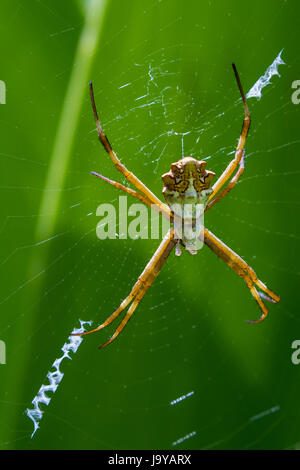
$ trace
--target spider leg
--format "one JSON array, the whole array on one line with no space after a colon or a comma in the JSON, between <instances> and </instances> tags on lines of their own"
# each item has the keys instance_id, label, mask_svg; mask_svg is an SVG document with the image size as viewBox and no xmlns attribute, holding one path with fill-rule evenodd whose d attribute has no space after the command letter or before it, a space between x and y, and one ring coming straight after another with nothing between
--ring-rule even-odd
<instances>
[{"instance_id":1,"label":"spider leg","mask_svg":"<svg viewBox=\"0 0 300 470\"><path fill-rule=\"evenodd\" d=\"M172 227L168 232L155 253L138 279L131 292L125 300L125 304L130 303L129 296L134 299L125 316L111 337L106 343L99 347L100 350L115 340L117 336L121 333L132 316L137 307L149 288L151 287L154 281L160 272L164 264L172 250L175 246L176 242L174 239L174 230ZM121 307L119 312L115 311L113 315L107 319L104 326L114 320L124 308Z\"/></svg>"},{"instance_id":2,"label":"spider leg","mask_svg":"<svg viewBox=\"0 0 300 470\"><path fill-rule=\"evenodd\" d=\"M252 280L248 277L246 275L245 280L245 281L252 295L259 305L261 309L262 313L261 317L257 320L247 320L248 323L256 324L264 320L268 313L268 310L262 301L259 295L259 294L253 284Z\"/></svg>"},{"instance_id":3,"label":"spider leg","mask_svg":"<svg viewBox=\"0 0 300 470\"><path fill-rule=\"evenodd\" d=\"M213 186L213 191L209 199L213 199L216 194L221 188L228 180L231 176L243 158L244 154L244 148L251 121L250 115L244 92L241 83L235 64L232 64L235 75L240 92L243 101L244 107L244 119L241 133L235 155L234 159L231 161L225 170ZM239 170L237 180L241 174L242 174L243 170ZM219 200L227 193L225 193L217 200Z\"/></svg>"},{"instance_id":4,"label":"spider leg","mask_svg":"<svg viewBox=\"0 0 300 470\"><path fill-rule=\"evenodd\" d=\"M92 82L90 82L90 93L92 106L96 123L98 135L99 140L110 157L116 168L124 175L127 180L131 183L154 204L163 209L171 214L171 212L166 204L163 204L138 178L123 165L117 156L103 131L100 123L96 106L95 101L93 89Z\"/></svg>"},{"instance_id":5,"label":"spider leg","mask_svg":"<svg viewBox=\"0 0 300 470\"><path fill-rule=\"evenodd\" d=\"M228 194L235 185L237 182L239 178L244 171L244 158L245 150L243 150L243 155L240 161L238 170L235 175L225 188L222 189L207 205L205 209L205 212L210 209L227 194Z\"/></svg>"},{"instance_id":6,"label":"spider leg","mask_svg":"<svg viewBox=\"0 0 300 470\"><path fill-rule=\"evenodd\" d=\"M270 290L263 282L258 279L256 274L252 268L238 255L206 228L204 230L204 241L207 246L220 258L235 272L244 279L252 295L258 304L262 312L261 317L255 321L248 321L251 323L257 323L263 320L267 315L268 311L260 297L263 297L272 302L279 302L280 297ZM267 295L266 296L258 292L254 286L254 284Z\"/></svg>"},{"instance_id":7,"label":"spider leg","mask_svg":"<svg viewBox=\"0 0 300 470\"><path fill-rule=\"evenodd\" d=\"M90 334L98 331L102 329L107 326L115 320L130 303L133 299L135 294L134 293L134 289L132 289L132 290L128 296L122 301L120 305L104 322L94 329L91 330L83 333L78 333L73 335L78 335L82 336Z\"/></svg>"},{"instance_id":8,"label":"spider leg","mask_svg":"<svg viewBox=\"0 0 300 470\"><path fill-rule=\"evenodd\" d=\"M114 333L107 342L100 346L99 345L99 349L102 349L115 340L117 336L121 333L132 316L134 312L139 304L140 300L135 299L128 310L125 316L119 325L116 329Z\"/></svg>"},{"instance_id":9,"label":"spider leg","mask_svg":"<svg viewBox=\"0 0 300 470\"><path fill-rule=\"evenodd\" d=\"M113 322L124 310L132 302L126 314L112 336L104 345L100 346L100 349L111 343L121 332L124 328L134 312L147 291L151 286L158 275L176 243L174 236L174 230L172 227L167 233L156 251L137 280L130 293L122 302L118 308L100 325L96 328L87 332L76 334L82 336L96 332Z\"/></svg>"},{"instance_id":10,"label":"spider leg","mask_svg":"<svg viewBox=\"0 0 300 470\"><path fill-rule=\"evenodd\" d=\"M122 184L118 182L112 180L100 174L93 171L90 173L105 181L117 188L135 197L145 204L159 212L164 214L166 218L170 218L169 212L161 207L158 206L150 201L149 198L141 194L137 191L125 186Z\"/></svg>"}]
</instances>

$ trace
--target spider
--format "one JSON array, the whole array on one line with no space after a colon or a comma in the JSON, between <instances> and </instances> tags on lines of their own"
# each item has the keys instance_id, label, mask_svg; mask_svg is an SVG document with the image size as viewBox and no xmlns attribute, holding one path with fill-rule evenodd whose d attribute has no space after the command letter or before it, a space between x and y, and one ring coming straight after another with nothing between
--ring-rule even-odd
<instances>
[{"instance_id":1,"label":"spider","mask_svg":"<svg viewBox=\"0 0 300 470\"><path fill-rule=\"evenodd\" d=\"M164 184L163 192L167 205L158 199L139 179L122 164L114 151L102 129L98 116L94 95L92 82L89 83L91 100L99 140L108 154L115 166L136 189L131 189L118 182L111 180L100 174L93 172L91 173L109 183L115 187L135 197L148 206L154 207L164 216L173 222L175 215L171 208L174 201L183 206L188 202L203 203L206 212L232 190L244 170L244 148L251 121L247 102L235 64L232 65L244 107L244 117L242 129L234 157L225 170L212 186L211 182L215 175L212 171L206 170L206 162L197 160L191 157L186 157L171 165L170 171L161 176ZM141 274L128 295L119 306L104 322L94 329L79 335L86 335L98 331L110 324L128 307L127 312L117 328L108 341L98 348L103 348L115 340L127 324L147 291L151 287L171 252L176 247L175 254L180 256L181 252L179 244L186 248L192 255L197 253L195 246L195 240L177 239L173 225L171 227ZM281 299L265 285L257 276L253 269L237 254L204 226L204 243L237 274L244 279L252 295L261 309L261 316L256 320L247 322L252 323L258 323L266 318L268 311L262 299L276 303ZM228 182L234 172L232 179Z\"/></svg>"}]
</instances>

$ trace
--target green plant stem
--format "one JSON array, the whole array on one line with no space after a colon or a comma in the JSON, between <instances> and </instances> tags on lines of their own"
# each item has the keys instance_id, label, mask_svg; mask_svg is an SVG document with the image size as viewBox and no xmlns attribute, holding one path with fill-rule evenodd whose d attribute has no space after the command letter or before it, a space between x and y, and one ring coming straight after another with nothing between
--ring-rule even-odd
<instances>
[{"instance_id":1,"label":"green plant stem","mask_svg":"<svg viewBox=\"0 0 300 470\"><path fill-rule=\"evenodd\" d=\"M69 163L83 100L88 91L88 84L90 71L99 42L104 21L105 13L109 0L89 0L84 3L85 21L78 43L74 59L73 69L70 78L63 105L47 175L36 228L35 241L39 242L52 236L55 228L59 206ZM22 391L20 384L23 384L30 362L31 351L28 346L22 355L18 355L17 364L10 364L6 385L7 395L11 403L21 401ZM13 430L18 428L17 423L20 416L24 417L24 410L17 407L8 408L3 406L1 411L0 434L0 442L14 440ZM38 311L38 305L26 313L26 319L20 322L16 329L14 340L15 345L22 343L27 336L33 331ZM29 262L28 276L29 280L42 272L47 262L47 250L43 250L43 254L34 254ZM42 285L41 277L38 277L29 293L30 298L25 301L31 303L37 299Z\"/></svg>"}]
</instances>

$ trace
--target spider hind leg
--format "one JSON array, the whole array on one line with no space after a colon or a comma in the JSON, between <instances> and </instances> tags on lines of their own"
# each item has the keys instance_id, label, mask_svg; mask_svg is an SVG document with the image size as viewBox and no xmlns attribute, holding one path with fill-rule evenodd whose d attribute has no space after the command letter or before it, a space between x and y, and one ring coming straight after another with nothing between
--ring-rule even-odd
<instances>
[{"instance_id":1,"label":"spider hind leg","mask_svg":"<svg viewBox=\"0 0 300 470\"><path fill-rule=\"evenodd\" d=\"M167 233L151 259L139 277L128 296L124 299L120 305L103 323L93 330L87 332L76 334L81 336L90 334L100 330L112 323L129 305L132 302L127 312L113 334L108 341L99 347L100 350L116 339L117 337L125 327L128 322L147 291L151 286L160 272L169 255L176 244L176 240L174 238L174 230L172 227Z\"/></svg>"},{"instance_id":2,"label":"spider hind leg","mask_svg":"<svg viewBox=\"0 0 300 470\"><path fill-rule=\"evenodd\" d=\"M205 234L204 241L207 246L220 258L237 274L244 279L254 299L255 299L261 310L262 314L258 320L248 321L250 323L259 323L266 318L268 311L262 299L277 303L281 298L268 288L263 282L258 279L256 274L252 268L238 255L207 229L205 227ZM262 291L263 292L258 292L254 284Z\"/></svg>"}]
</instances>

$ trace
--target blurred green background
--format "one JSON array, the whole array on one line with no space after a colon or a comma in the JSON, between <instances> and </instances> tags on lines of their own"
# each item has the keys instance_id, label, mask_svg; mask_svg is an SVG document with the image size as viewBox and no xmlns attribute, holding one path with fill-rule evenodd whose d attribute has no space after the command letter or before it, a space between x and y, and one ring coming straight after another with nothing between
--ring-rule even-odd
<instances>
[{"instance_id":1,"label":"blurred green background","mask_svg":"<svg viewBox=\"0 0 300 470\"><path fill-rule=\"evenodd\" d=\"M6 85L6 104L0 105L1 223L0 266L1 270L0 339L6 343L6 364L0 364L0 449L279 449L300 447L300 412L299 407L300 367L291 363L292 342L300 338L299 293L299 106L291 102L293 80L300 80L299 27L300 6L297 2L253 0L251 7L236 0L223 1L143 0L72 1L46 0L25 2L2 0L0 36L1 51L0 78ZM79 319L92 321L95 326L105 319L125 297L157 246L158 240L98 240L95 234L98 204L112 202L118 207L118 191L89 174L92 169L120 182L124 181L98 143L89 100L88 81L92 79L103 126L120 159L160 197L163 173L184 154L207 159L208 168L220 175L232 157L242 125L243 111L230 63L235 60L246 92L250 89L283 48L283 64L259 100L253 98L248 101L253 121L246 147L246 170L236 188L205 217L206 225L254 268L261 280L282 297L278 305L269 304L270 315L261 325L248 325L245 320L258 318L260 312L246 285L205 246L196 256L171 257L119 339L105 350L97 350L114 328L86 337L72 360L63 360L61 367L64 377L49 406L41 405L44 415L37 434L30 440L33 425L25 413L42 384L47 384L46 375L74 327L79 327ZM170 402L189 395L174 405Z\"/></svg>"}]
</instances>

